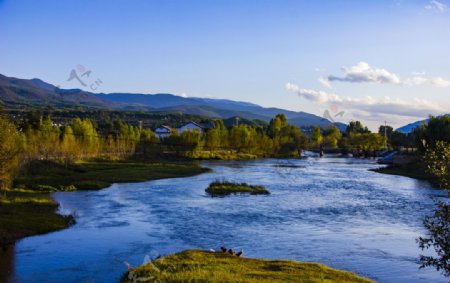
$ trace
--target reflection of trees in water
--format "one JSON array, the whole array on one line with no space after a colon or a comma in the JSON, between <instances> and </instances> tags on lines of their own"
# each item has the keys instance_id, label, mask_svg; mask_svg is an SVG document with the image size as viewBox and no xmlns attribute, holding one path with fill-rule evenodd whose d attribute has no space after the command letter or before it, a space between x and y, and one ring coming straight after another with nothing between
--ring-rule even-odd
<instances>
[{"instance_id":1,"label":"reflection of trees in water","mask_svg":"<svg viewBox=\"0 0 450 283\"><path fill-rule=\"evenodd\" d=\"M15 272L15 245L7 245L3 246L0 246L0 282L11 282Z\"/></svg>"}]
</instances>

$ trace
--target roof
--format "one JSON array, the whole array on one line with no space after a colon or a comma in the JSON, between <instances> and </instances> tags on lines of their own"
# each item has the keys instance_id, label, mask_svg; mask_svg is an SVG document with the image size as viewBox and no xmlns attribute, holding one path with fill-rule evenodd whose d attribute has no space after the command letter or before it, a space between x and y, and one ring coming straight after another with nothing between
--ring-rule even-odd
<instances>
[{"instance_id":1,"label":"roof","mask_svg":"<svg viewBox=\"0 0 450 283\"><path fill-rule=\"evenodd\" d=\"M180 128L189 124L192 124L202 129L210 129L214 128L214 124L212 123L198 123L191 121L181 126Z\"/></svg>"},{"instance_id":2,"label":"roof","mask_svg":"<svg viewBox=\"0 0 450 283\"><path fill-rule=\"evenodd\" d=\"M158 127L155 129L155 131L159 129L164 129L169 131L173 130L168 126L163 125Z\"/></svg>"}]
</instances>

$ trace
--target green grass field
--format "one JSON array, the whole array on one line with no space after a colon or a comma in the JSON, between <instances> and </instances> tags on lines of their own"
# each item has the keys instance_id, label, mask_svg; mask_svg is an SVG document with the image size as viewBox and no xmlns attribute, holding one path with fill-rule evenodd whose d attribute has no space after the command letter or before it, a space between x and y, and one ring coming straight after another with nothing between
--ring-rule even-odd
<instances>
[{"instance_id":1,"label":"green grass field","mask_svg":"<svg viewBox=\"0 0 450 283\"><path fill-rule=\"evenodd\" d=\"M353 273L334 269L321 264L300 262L284 260L269 260L246 258L239 257L220 252L212 252L197 250L189 250L167 256L128 271L122 278L122 283L135 282L270 282L274 283L279 282L319 282L323 283L332 282L348 283L351 282L374 282L366 278L360 277Z\"/></svg>"},{"instance_id":2,"label":"green grass field","mask_svg":"<svg viewBox=\"0 0 450 283\"><path fill-rule=\"evenodd\" d=\"M82 162L67 166L52 162L36 161L23 168L15 180L15 186L37 190L66 190L72 186L79 190L90 189L99 189L107 187L113 183L136 182L141 182L158 179L190 176L202 173L209 170L201 167L196 163L192 162L174 163L145 163L110 161Z\"/></svg>"}]
</instances>

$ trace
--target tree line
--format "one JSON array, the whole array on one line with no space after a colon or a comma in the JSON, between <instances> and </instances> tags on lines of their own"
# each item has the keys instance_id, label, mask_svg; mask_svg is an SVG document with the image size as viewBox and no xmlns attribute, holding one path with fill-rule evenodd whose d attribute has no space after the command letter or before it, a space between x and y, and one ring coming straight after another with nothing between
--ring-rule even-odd
<instances>
[{"instance_id":1,"label":"tree line","mask_svg":"<svg viewBox=\"0 0 450 283\"><path fill-rule=\"evenodd\" d=\"M381 133L372 133L358 121L349 123L345 134L333 125L325 128L314 127L309 135L304 134L301 129L288 123L284 114L278 114L266 125L255 124L253 125L243 124L226 127L223 120L214 120L214 127L203 133L193 130L185 131L180 134L174 129L169 137L160 140L150 129L132 125L119 119L110 120L106 125L89 118L74 118L62 125L54 122L49 116L45 117L34 112L29 112L27 116L14 124L4 115L0 115L0 186L4 187L9 185L14 174L20 167L34 160L50 160L66 164L74 163L80 160L97 159L120 160L131 159L152 160L160 158L217 158L222 159L276 157L299 157L302 151L308 149L318 150L339 148L349 151L353 151L356 155L373 156L377 150L383 148L385 140Z\"/></svg>"}]
</instances>

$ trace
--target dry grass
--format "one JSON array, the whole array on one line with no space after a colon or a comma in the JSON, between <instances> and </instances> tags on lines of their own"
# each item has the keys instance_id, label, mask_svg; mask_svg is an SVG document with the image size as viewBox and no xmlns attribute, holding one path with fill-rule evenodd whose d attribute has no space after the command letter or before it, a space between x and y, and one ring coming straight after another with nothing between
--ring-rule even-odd
<instances>
[{"instance_id":1,"label":"dry grass","mask_svg":"<svg viewBox=\"0 0 450 283\"><path fill-rule=\"evenodd\" d=\"M374 281L355 275L354 273L333 269L324 265L315 263L307 263L284 260L269 260L246 258L242 258L219 252L212 252L197 250L188 250L179 253L167 256L137 268L131 270L123 276L122 282L275 282L320 282L324 283L331 282L339 282L343 283L356 282L364 282L368 283Z\"/></svg>"}]
</instances>

